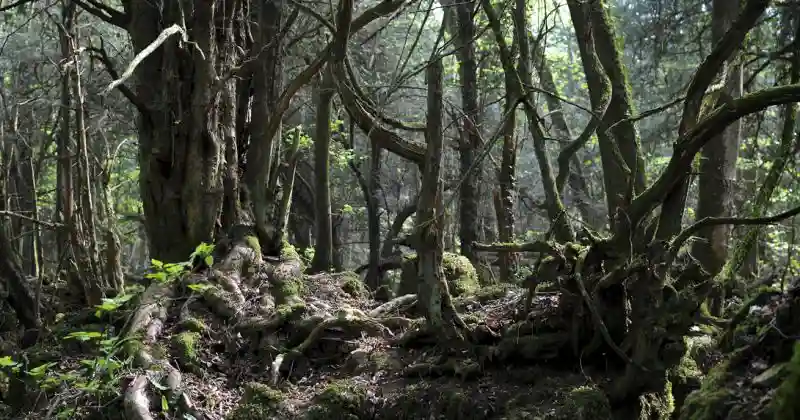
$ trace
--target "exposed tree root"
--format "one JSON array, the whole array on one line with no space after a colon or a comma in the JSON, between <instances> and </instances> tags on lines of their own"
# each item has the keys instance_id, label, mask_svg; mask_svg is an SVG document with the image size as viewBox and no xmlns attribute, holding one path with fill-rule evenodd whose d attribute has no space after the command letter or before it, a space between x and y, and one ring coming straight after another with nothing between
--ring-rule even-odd
<instances>
[{"instance_id":1,"label":"exposed tree root","mask_svg":"<svg viewBox=\"0 0 800 420\"><path fill-rule=\"evenodd\" d=\"M127 389L124 396L124 403L125 413L128 419L133 420L155 420L150 412L149 401L146 391L149 380L146 375L142 374L134 377Z\"/></svg>"},{"instance_id":2,"label":"exposed tree root","mask_svg":"<svg viewBox=\"0 0 800 420\"><path fill-rule=\"evenodd\" d=\"M369 317L379 317L392 312L399 311L403 307L410 306L416 304L417 300L417 294L408 294L396 298L377 307L369 312Z\"/></svg>"}]
</instances>

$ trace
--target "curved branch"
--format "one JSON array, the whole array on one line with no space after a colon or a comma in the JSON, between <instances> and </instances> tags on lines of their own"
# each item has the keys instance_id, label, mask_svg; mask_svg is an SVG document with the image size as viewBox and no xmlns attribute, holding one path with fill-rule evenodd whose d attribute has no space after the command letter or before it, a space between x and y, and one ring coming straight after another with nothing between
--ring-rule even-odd
<instances>
[{"instance_id":1,"label":"curved branch","mask_svg":"<svg viewBox=\"0 0 800 420\"><path fill-rule=\"evenodd\" d=\"M280 128L283 117L289 106L292 99L302 87L309 83L314 76L321 70L331 57L336 40L335 39L330 42L325 47L308 66L291 81L280 97L274 111L271 115L265 134L267 138L274 138ZM347 34L347 38L365 27L370 23L379 18L397 10L404 4L405 0L387 0L380 3L365 11L350 22Z\"/></svg>"},{"instance_id":2,"label":"curved branch","mask_svg":"<svg viewBox=\"0 0 800 420\"><path fill-rule=\"evenodd\" d=\"M110 24L126 30L130 20L130 14L119 11L96 0L74 0L77 5L92 15Z\"/></svg>"},{"instance_id":3,"label":"curved branch","mask_svg":"<svg viewBox=\"0 0 800 420\"><path fill-rule=\"evenodd\" d=\"M348 58L345 62L347 73L351 87L359 100L366 105L365 107L369 113L376 116L381 121L393 128L413 132L425 133L426 128L424 125L418 126L408 125L403 122L390 117L381 112L375 108L375 103L370 99L359 85L357 77L351 61Z\"/></svg>"},{"instance_id":4,"label":"curved branch","mask_svg":"<svg viewBox=\"0 0 800 420\"><path fill-rule=\"evenodd\" d=\"M673 155L666 168L654 183L632 201L628 215L634 226L653 210L682 179L684 174L688 171L695 156L707 142L727 127L745 116L759 112L769 107L794 102L800 102L800 83L764 89L728 102L714 111L696 125L694 129L682 136L673 146Z\"/></svg>"},{"instance_id":5,"label":"curved branch","mask_svg":"<svg viewBox=\"0 0 800 420\"><path fill-rule=\"evenodd\" d=\"M377 143L382 148L419 165L423 164L425 152L425 146L421 143L404 139L400 136L380 124L376 117L370 112L365 103L349 84L344 63L331 63L331 69L333 73L336 86L341 99L350 116L359 127L369 138Z\"/></svg>"},{"instance_id":6,"label":"curved branch","mask_svg":"<svg viewBox=\"0 0 800 420\"><path fill-rule=\"evenodd\" d=\"M13 3L5 6L0 7L0 12L2 12L30 3L34 1L32 0L20 0L18 1Z\"/></svg>"},{"instance_id":7,"label":"curved branch","mask_svg":"<svg viewBox=\"0 0 800 420\"><path fill-rule=\"evenodd\" d=\"M102 93L107 94L114 89L121 85L132 76L138 65L164 43L171 36L179 33L182 35L184 43L188 41L188 36L184 28L176 24L175 24L163 30L157 38L145 48L135 56L121 77L117 78L109 84Z\"/></svg>"},{"instance_id":8,"label":"curved branch","mask_svg":"<svg viewBox=\"0 0 800 420\"><path fill-rule=\"evenodd\" d=\"M680 125L679 132L682 135L693 127L699 115L703 99L709 86L731 55L739 48L748 32L753 28L764 11L768 6L771 0L749 0L736 20L728 31L717 44L714 49L699 66L689 85Z\"/></svg>"},{"instance_id":9,"label":"curved branch","mask_svg":"<svg viewBox=\"0 0 800 420\"><path fill-rule=\"evenodd\" d=\"M704 228L712 226L723 225L763 225L776 223L800 214L800 205L789 210L779 214L767 217L751 218L723 217L707 217L691 225L685 229L671 241L669 249L669 256L674 257L682 245L693 235Z\"/></svg>"}]
</instances>

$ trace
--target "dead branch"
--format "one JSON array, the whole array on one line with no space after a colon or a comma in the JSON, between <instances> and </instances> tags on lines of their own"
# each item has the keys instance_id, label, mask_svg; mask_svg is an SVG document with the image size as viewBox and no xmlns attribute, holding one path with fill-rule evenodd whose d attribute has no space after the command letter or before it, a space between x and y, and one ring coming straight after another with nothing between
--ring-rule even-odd
<instances>
[{"instance_id":1,"label":"dead branch","mask_svg":"<svg viewBox=\"0 0 800 420\"><path fill-rule=\"evenodd\" d=\"M556 256L562 255L561 254L558 249L558 245L549 243L544 241L533 241L535 242L521 243L497 243L487 244L475 242L473 244L474 249L478 251L483 251L505 253L528 252L544 253Z\"/></svg>"},{"instance_id":2,"label":"dead branch","mask_svg":"<svg viewBox=\"0 0 800 420\"><path fill-rule=\"evenodd\" d=\"M27 216L17 213L9 211L4 210L0 210L0 217L12 217L17 218L51 229L55 229L60 228L66 226L60 223L44 221Z\"/></svg>"},{"instance_id":3,"label":"dead branch","mask_svg":"<svg viewBox=\"0 0 800 420\"><path fill-rule=\"evenodd\" d=\"M151 54L167 40L170 36L181 33L183 42L188 42L188 36L184 28L174 23L173 25L163 30L159 36L151 43L139 53L133 59L121 77L111 83L103 92L103 94L108 94L132 76L135 70L141 62Z\"/></svg>"}]
</instances>

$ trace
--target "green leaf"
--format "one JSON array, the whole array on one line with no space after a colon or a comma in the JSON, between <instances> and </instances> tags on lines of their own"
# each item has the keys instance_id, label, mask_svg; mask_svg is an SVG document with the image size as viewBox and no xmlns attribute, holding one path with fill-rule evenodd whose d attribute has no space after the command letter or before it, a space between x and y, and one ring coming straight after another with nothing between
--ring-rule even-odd
<instances>
[{"instance_id":1,"label":"green leaf","mask_svg":"<svg viewBox=\"0 0 800 420\"><path fill-rule=\"evenodd\" d=\"M189 284L187 287L191 290L196 292L201 293L213 287L212 285L206 284L194 283L196 284Z\"/></svg>"},{"instance_id":2,"label":"green leaf","mask_svg":"<svg viewBox=\"0 0 800 420\"><path fill-rule=\"evenodd\" d=\"M162 395L161 398L161 407L163 412L167 412L169 410L169 406L166 396Z\"/></svg>"},{"instance_id":3,"label":"green leaf","mask_svg":"<svg viewBox=\"0 0 800 420\"><path fill-rule=\"evenodd\" d=\"M5 367L12 367L17 366L20 364L18 363L13 361L10 356L5 356L1 358L0 359L0 368Z\"/></svg>"},{"instance_id":4,"label":"green leaf","mask_svg":"<svg viewBox=\"0 0 800 420\"><path fill-rule=\"evenodd\" d=\"M40 377L44 375L48 369L57 364L54 362L50 362L41 365L28 371L28 375L35 377Z\"/></svg>"},{"instance_id":5,"label":"green leaf","mask_svg":"<svg viewBox=\"0 0 800 420\"><path fill-rule=\"evenodd\" d=\"M213 264L214 260L212 255L207 255L204 260L205 264L209 267L211 267Z\"/></svg>"},{"instance_id":6,"label":"green leaf","mask_svg":"<svg viewBox=\"0 0 800 420\"><path fill-rule=\"evenodd\" d=\"M63 338L68 339L76 339L83 342L88 341L95 338L101 338L105 335L99 332L90 332L80 331L78 332L72 332L68 334Z\"/></svg>"}]
</instances>

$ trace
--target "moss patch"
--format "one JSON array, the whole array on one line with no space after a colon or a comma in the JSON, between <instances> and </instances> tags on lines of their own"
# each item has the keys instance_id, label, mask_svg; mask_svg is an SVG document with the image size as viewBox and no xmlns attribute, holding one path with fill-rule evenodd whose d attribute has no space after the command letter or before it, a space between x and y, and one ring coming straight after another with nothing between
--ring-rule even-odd
<instances>
[{"instance_id":1,"label":"moss patch","mask_svg":"<svg viewBox=\"0 0 800 420\"><path fill-rule=\"evenodd\" d=\"M206 325L203 321L197 318L193 317L189 317L181 322L179 326L182 330L191 332L200 333L206 331L208 327Z\"/></svg>"},{"instance_id":2,"label":"moss patch","mask_svg":"<svg viewBox=\"0 0 800 420\"><path fill-rule=\"evenodd\" d=\"M466 257L453 253L445 252L443 256L442 266L448 285L451 295L455 297L462 295L470 295L476 292L480 287L477 273L475 269ZM411 254L403 256L402 271L401 278L397 294L401 295L417 293L418 283L419 285L417 258L416 254Z\"/></svg>"},{"instance_id":3,"label":"moss patch","mask_svg":"<svg viewBox=\"0 0 800 420\"><path fill-rule=\"evenodd\" d=\"M197 342L200 337L200 334L196 332L181 332L173 337L172 341L173 347L179 360L185 364L192 364L196 362L198 357L197 354Z\"/></svg>"},{"instance_id":4,"label":"moss patch","mask_svg":"<svg viewBox=\"0 0 800 420\"><path fill-rule=\"evenodd\" d=\"M668 378L672 386L672 392L675 403L676 410L680 410L687 396L692 392L700 388L701 380L703 375L696 362L687 352L676 366L668 371Z\"/></svg>"},{"instance_id":5,"label":"moss patch","mask_svg":"<svg viewBox=\"0 0 800 420\"><path fill-rule=\"evenodd\" d=\"M245 236L245 243L256 252L257 255L261 255L262 251L262 249L259 241L257 237L252 235L247 235L249 236Z\"/></svg>"},{"instance_id":6,"label":"moss patch","mask_svg":"<svg viewBox=\"0 0 800 420\"><path fill-rule=\"evenodd\" d=\"M283 414L283 406L284 396L280 391L263 384L257 383L250 383L245 386L244 395L238 407L228 416L228 420L252 420L285 418Z\"/></svg>"},{"instance_id":7,"label":"moss patch","mask_svg":"<svg viewBox=\"0 0 800 420\"><path fill-rule=\"evenodd\" d=\"M293 303L278 305L276 308L276 312L279 317L286 319L298 318L304 313L306 308L305 303L301 302L293 302Z\"/></svg>"},{"instance_id":8,"label":"moss patch","mask_svg":"<svg viewBox=\"0 0 800 420\"><path fill-rule=\"evenodd\" d=\"M341 284L341 289L346 293L355 298L359 298L367 295L367 291L366 287L360 277L356 273L350 272L344 272Z\"/></svg>"},{"instance_id":9,"label":"moss patch","mask_svg":"<svg viewBox=\"0 0 800 420\"><path fill-rule=\"evenodd\" d=\"M718 418L726 412L725 407L726 403L731 396L731 391L725 388L725 383L729 375L728 371L728 362L724 361L712 369L703 382L700 389L689 394L685 401L680 417L681 420L714 420Z\"/></svg>"},{"instance_id":10,"label":"moss patch","mask_svg":"<svg viewBox=\"0 0 800 420\"><path fill-rule=\"evenodd\" d=\"M515 289L516 287L512 285L508 284L497 284L486 286L481 288L475 292L475 297L477 301L483 304L490 301L500 299L506 296L509 291Z\"/></svg>"},{"instance_id":11,"label":"moss patch","mask_svg":"<svg viewBox=\"0 0 800 420\"><path fill-rule=\"evenodd\" d=\"M610 404L604 392L597 387L592 385L582 385L571 390L565 395L564 408L559 414L558 418L566 420L611 420L612 416Z\"/></svg>"},{"instance_id":12,"label":"moss patch","mask_svg":"<svg viewBox=\"0 0 800 420\"><path fill-rule=\"evenodd\" d=\"M367 400L367 395L366 390L349 380L340 380L330 384L318 395L314 398L314 404L305 415L306 420L330 420L334 419L351 420L357 420L361 418L365 415L365 407Z\"/></svg>"},{"instance_id":13,"label":"moss patch","mask_svg":"<svg viewBox=\"0 0 800 420\"><path fill-rule=\"evenodd\" d=\"M775 419L800 419L800 342L796 342L794 346L794 352L790 361L784 365L784 369L787 373L785 378L777 389L771 407Z\"/></svg>"}]
</instances>

